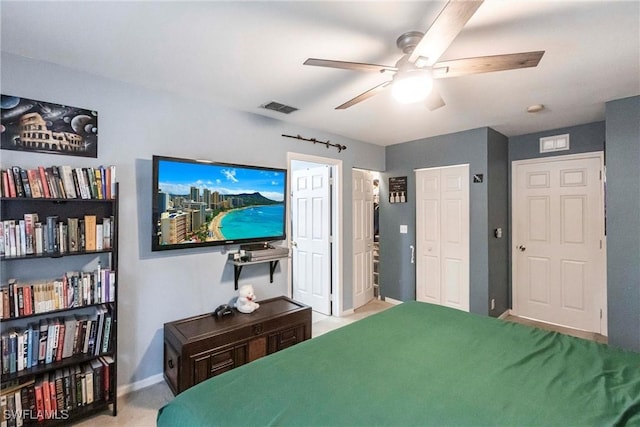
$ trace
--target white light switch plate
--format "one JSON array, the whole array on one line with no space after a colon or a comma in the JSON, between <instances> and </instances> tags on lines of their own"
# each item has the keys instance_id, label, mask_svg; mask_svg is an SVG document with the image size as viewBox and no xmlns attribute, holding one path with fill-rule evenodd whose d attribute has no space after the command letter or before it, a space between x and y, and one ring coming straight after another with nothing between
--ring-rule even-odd
<instances>
[{"instance_id":1,"label":"white light switch plate","mask_svg":"<svg viewBox=\"0 0 640 427\"><path fill-rule=\"evenodd\" d=\"M407 234L408 232L408 226L406 225L400 225L400 233L403 234Z\"/></svg>"}]
</instances>

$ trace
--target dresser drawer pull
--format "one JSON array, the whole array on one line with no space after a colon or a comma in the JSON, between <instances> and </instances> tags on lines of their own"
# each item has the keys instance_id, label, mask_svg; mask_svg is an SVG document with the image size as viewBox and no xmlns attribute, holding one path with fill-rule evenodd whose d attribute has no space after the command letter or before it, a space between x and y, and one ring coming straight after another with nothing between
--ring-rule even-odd
<instances>
[{"instance_id":1,"label":"dresser drawer pull","mask_svg":"<svg viewBox=\"0 0 640 427\"><path fill-rule=\"evenodd\" d=\"M258 335L262 333L264 329L263 323L262 325L261 323L259 324L253 325L252 330L254 335Z\"/></svg>"},{"instance_id":2,"label":"dresser drawer pull","mask_svg":"<svg viewBox=\"0 0 640 427\"><path fill-rule=\"evenodd\" d=\"M168 360L168 365L170 369L173 369L174 368L174 364L172 359Z\"/></svg>"}]
</instances>

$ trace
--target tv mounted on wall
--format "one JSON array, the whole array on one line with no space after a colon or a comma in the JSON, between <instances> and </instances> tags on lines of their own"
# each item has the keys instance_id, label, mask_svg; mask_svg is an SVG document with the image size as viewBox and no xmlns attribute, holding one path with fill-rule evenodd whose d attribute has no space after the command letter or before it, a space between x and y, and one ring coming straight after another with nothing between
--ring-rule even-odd
<instances>
[{"instance_id":1,"label":"tv mounted on wall","mask_svg":"<svg viewBox=\"0 0 640 427\"><path fill-rule=\"evenodd\" d=\"M159 156L153 156L153 226L152 251L207 246L285 240L286 208L286 169L281 169Z\"/></svg>"}]
</instances>

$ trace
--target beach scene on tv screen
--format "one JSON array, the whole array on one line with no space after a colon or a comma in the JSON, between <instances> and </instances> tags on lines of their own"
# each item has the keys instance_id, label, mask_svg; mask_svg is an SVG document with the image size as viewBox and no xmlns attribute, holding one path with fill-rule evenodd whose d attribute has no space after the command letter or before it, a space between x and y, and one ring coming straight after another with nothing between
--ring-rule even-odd
<instances>
[{"instance_id":1,"label":"beach scene on tv screen","mask_svg":"<svg viewBox=\"0 0 640 427\"><path fill-rule=\"evenodd\" d=\"M268 239L283 235L285 214L284 209L285 175L283 171L228 165L184 162L172 160L158 160L158 193L155 198L157 212L156 237L159 245L193 244L248 239Z\"/></svg>"}]
</instances>

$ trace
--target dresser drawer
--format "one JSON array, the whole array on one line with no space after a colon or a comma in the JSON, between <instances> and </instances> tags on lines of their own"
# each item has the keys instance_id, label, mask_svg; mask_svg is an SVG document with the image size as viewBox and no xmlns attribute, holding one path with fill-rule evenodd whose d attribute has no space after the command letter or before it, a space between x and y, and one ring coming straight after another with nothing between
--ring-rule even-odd
<instances>
[{"instance_id":1,"label":"dresser drawer","mask_svg":"<svg viewBox=\"0 0 640 427\"><path fill-rule=\"evenodd\" d=\"M301 323L288 328L269 335L269 353L273 353L282 350L305 340L304 334L305 330L305 325Z\"/></svg>"},{"instance_id":2,"label":"dresser drawer","mask_svg":"<svg viewBox=\"0 0 640 427\"><path fill-rule=\"evenodd\" d=\"M189 384L194 385L211 377L221 374L247 362L247 353L248 343L243 343L236 346L219 347L213 350L209 350L202 353L196 354L190 356L190 361L187 366L191 367L191 372L186 373Z\"/></svg>"}]
</instances>

